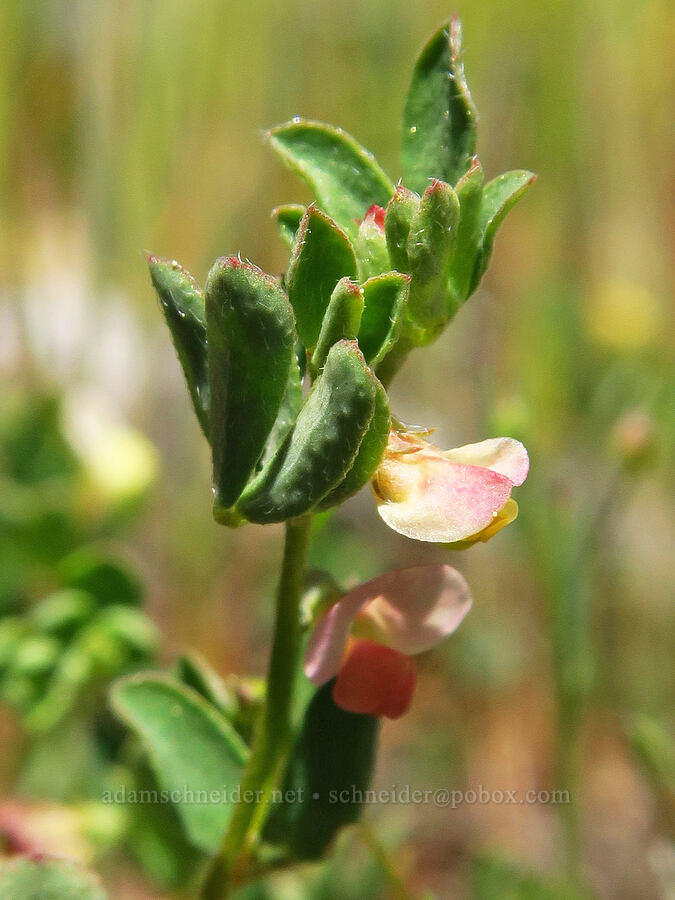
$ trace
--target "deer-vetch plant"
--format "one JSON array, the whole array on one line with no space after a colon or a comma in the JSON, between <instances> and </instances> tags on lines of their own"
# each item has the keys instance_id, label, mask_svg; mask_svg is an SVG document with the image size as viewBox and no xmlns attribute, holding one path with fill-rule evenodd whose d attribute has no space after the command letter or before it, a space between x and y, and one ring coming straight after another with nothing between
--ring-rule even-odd
<instances>
[{"instance_id":1,"label":"deer-vetch plant","mask_svg":"<svg viewBox=\"0 0 675 900\"><path fill-rule=\"evenodd\" d=\"M340 826L358 817L358 805L327 804L327 790L340 785L367 786L374 761L379 718L401 716L412 702L415 680L414 655L433 646L456 629L472 605L469 589L461 574L447 564L388 572L348 593L332 590L304 616L300 616L313 514L336 507L369 484L383 522L406 537L460 548L489 539L518 514L510 492L528 476L526 448L511 438L495 438L443 452L391 415L387 388L413 349L426 347L439 336L481 282L500 223L534 179L530 172L513 170L486 182L476 151L476 112L463 74L460 25L455 18L434 32L416 62L403 117L402 178L396 186L369 153L339 128L298 118L268 131L269 146L311 187L315 200L307 208L291 203L273 211L291 258L285 275L277 279L236 254L216 260L203 288L177 262L149 256L150 272L185 375L196 417L211 447L213 463L213 515L224 526L285 523L286 535L265 697L257 710L250 747L243 742L235 714L209 703L203 692L163 676L138 676L115 687L114 705L144 741L161 784L176 779L182 751L174 728L162 728L162 715L172 716L171 699L188 722L207 717L194 735L193 754L217 744L203 771L223 757L230 776L240 778L241 801L216 812L178 809L187 833L212 859L201 895L218 899L254 875L272 848L280 862L320 857ZM296 728L293 692L302 663L302 629L310 631L303 669L318 688ZM307 787L298 803L280 802L275 794L284 785Z\"/></svg>"}]
</instances>

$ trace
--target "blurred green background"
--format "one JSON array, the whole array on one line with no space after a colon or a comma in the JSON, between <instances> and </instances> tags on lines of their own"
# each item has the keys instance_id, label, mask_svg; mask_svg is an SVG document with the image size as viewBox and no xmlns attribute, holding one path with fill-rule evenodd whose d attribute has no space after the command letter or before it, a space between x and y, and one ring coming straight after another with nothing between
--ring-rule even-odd
<instances>
[{"instance_id":1,"label":"blurred green background","mask_svg":"<svg viewBox=\"0 0 675 900\"><path fill-rule=\"evenodd\" d=\"M525 441L533 459L529 482L517 493L521 518L493 541L460 555L410 542L386 530L365 491L318 535L312 557L348 584L400 565L449 560L466 574L477 602L460 633L422 660L419 690L410 715L385 727L375 787L570 791L571 804L376 805L366 811L412 896L539 897L505 890L505 875L475 867L486 854L544 879L579 878L603 898L666 899L675 891L673 720L675 615L673 582L675 435L673 308L675 9L665 0L599 0L441 2L276 0L0 0L0 365L5 399L55 395L67 413L85 404L120 427L134 426L151 444L121 443L113 463L98 463L99 488L123 493L159 474L142 511L119 517L115 546L143 575L152 617L166 637L167 661L186 645L197 647L220 672L260 673L265 663L281 532L275 527L227 531L211 521L209 459L147 276L142 250L178 259L202 280L215 256L239 252L272 273L284 270L287 256L268 213L275 204L310 198L263 144L263 128L299 114L339 124L371 150L396 181L400 114L415 53L430 31L453 11L463 18L467 77L481 117L479 152L488 177L518 166L537 171L540 180L500 231L490 270L476 296L432 349L413 354L393 387L393 408L402 420L436 426L438 445L450 447L505 433ZM6 576L17 559L0 551L8 590L38 596L54 584L49 554L23 552L19 580ZM0 708L0 788L11 797L22 743L15 714ZM114 897L156 896L127 869L110 877ZM96 520L87 536L108 539L110 533ZM3 448L1 477L6 484L11 453ZM65 429L82 434L72 412ZM91 482L84 503L91 522Z\"/></svg>"}]
</instances>

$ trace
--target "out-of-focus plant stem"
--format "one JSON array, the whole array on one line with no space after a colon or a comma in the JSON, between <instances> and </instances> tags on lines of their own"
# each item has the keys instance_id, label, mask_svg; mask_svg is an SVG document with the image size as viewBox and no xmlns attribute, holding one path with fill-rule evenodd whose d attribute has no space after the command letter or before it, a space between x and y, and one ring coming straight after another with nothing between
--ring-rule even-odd
<instances>
[{"instance_id":1,"label":"out-of-focus plant stem","mask_svg":"<svg viewBox=\"0 0 675 900\"><path fill-rule=\"evenodd\" d=\"M270 805L270 797L277 784L292 741L292 718L293 692L300 648L300 618L299 611L310 536L312 516L308 515L287 522L282 570L277 595L276 617L264 708L261 713L250 756L241 787L242 802L236 807L221 849L209 873L202 894L203 900L224 900L234 885L244 880L251 853L258 837Z\"/></svg>"},{"instance_id":2,"label":"out-of-focus plant stem","mask_svg":"<svg viewBox=\"0 0 675 900\"><path fill-rule=\"evenodd\" d=\"M557 735L554 764L556 790L567 792L569 802L559 804L559 809L564 831L565 849L568 877L583 891L587 885L583 867L580 804L581 783L579 779L582 729L588 698L593 686L596 665L593 645L591 641L594 573L600 551L600 539L619 493L621 471L619 467L610 475L603 491L597 499L595 508L585 523L577 521L577 515L560 525L559 533L564 536L556 552L555 573L553 577L552 641L553 645Z\"/></svg>"},{"instance_id":3,"label":"out-of-focus plant stem","mask_svg":"<svg viewBox=\"0 0 675 900\"><path fill-rule=\"evenodd\" d=\"M366 824L361 824L361 833L365 842L382 869L388 888L388 895L394 900L414 900L413 896L406 886L381 842L372 828Z\"/></svg>"},{"instance_id":4,"label":"out-of-focus plant stem","mask_svg":"<svg viewBox=\"0 0 675 900\"><path fill-rule=\"evenodd\" d=\"M580 737L590 679L591 649L589 644L591 595L588 573L579 568L580 556L576 553L567 554L558 575L554 599L553 624L554 677L556 703L555 790L564 792L568 802L562 802L559 807L564 833L566 864L568 875L579 886L583 885L579 804L579 787Z\"/></svg>"}]
</instances>

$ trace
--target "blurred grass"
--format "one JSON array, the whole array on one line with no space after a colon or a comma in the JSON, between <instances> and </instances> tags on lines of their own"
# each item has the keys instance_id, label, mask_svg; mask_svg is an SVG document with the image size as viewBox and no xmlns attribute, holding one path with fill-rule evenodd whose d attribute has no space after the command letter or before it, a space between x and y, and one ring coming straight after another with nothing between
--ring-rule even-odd
<instances>
[{"instance_id":1,"label":"blurred grass","mask_svg":"<svg viewBox=\"0 0 675 900\"><path fill-rule=\"evenodd\" d=\"M308 197L263 145L262 129L297 113L334 122L356 135L397 179L399 118L414 53L434 25L455 10L463 19L468 77L482 120L479 150L488 175L522 165L539 173L539 183L502 229L484 287L432 351L412 357L393 393L400 418L438 425L438 444L451 446L503 432L524 440L532 454L532 474L518 497L522 518L495 541L451 560L467 574L478 603L460 634L425 662L418 701L410 717L387 728L379 780L449 787L480 782L498 790L551 785L556 764L556 697L577 695L581 717L573 749L582 770L577 786L583 860L601 897L657 898L667 890L650 854L662 832L657 766L644 775L625 738L626 723L639 714L669 729L675 692L673 582L675 423L673 308L675 12L667 0L565 0L555 3L457 0L454 9L436 0L355 2L170 0L4 0L0 5L0 310L23 309L18 328L3 312L2 376L22 384L56 382L67 392L92 379L158 444L165 470L152 507L130 535L151 585L154 612L173 645L195 643L223 670L257 671L264 665L271 589L279 553L277 529L224 532L211 522L208 459L150 290L141 250L178 258L201 279L215 256L239 251L270 271L282 271L286 257L267 213L274 204ZM402 829L417 856L411 880L448 896L475 850L491 849L544 872L560 870L561 839L554 808L539 806L445 810L381 808L371 812L381 828ZM384 532L366 496L354 500L319 537L314 557L348 581L392 566L447 557ZM63 377L43 351L50 330L72 335L65 345L75 362ZM635 453L635 413L646 423L644 453Z\"/></svg>"}]
</instances>

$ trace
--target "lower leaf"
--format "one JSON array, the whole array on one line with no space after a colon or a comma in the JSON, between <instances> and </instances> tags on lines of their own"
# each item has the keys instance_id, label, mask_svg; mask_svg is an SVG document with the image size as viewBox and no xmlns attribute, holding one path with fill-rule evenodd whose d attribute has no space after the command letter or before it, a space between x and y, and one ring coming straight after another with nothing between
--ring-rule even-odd
<instances>
[{"instance_id":1,"label":"lower leaf","mask_svg":"<svg viewBox=\"0 0 675 900\"><path fill-rule=\"evenodd\" d=\"M120 681L112 688L112 705L114 710L138 736L149 758L151 767L168 800L173 802L187 836L193 845L207 852L212 852L217 849L233 812L233 803L224 802L223 791L233 792L241 780L247 753L244 743L224 717L193 690L182 685L172 677L158 673L133 676Z\"/></svg>"},{"instance_id":2,"label":"lower leaf","mask_svg":"<svg viewBox=\"0 0 675 900\"><path fill-rule=\"evenodd\" d=\"M306 712L301 732L288 764L282 790L284 801L273 809L263 837L272 842L285 844L296 859L319 859L340 828L357 820L361 810L363 794L369 787L374 766L379 725L379 718L346 712L336 705L332 696L333 682L329 682L317 690Z\"/></svg>"}]
</instances>

